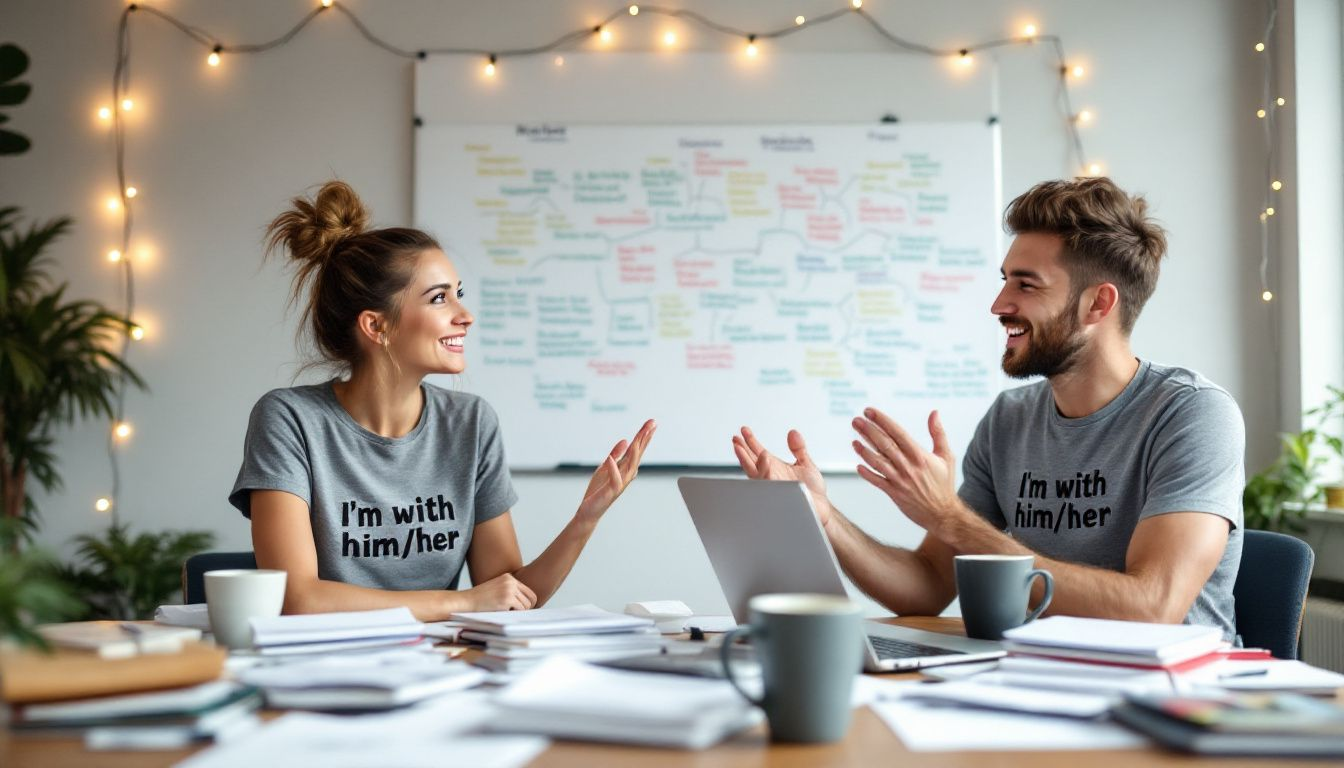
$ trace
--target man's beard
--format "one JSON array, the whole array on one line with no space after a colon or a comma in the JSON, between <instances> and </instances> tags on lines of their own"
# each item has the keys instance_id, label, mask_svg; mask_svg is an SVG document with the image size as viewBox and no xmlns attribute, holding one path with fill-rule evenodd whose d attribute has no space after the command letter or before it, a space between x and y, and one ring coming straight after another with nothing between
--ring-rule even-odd
<instances>
[{"instance_id":1,"label":"man's beard","mask_svg":"<svg viewBox=\"0 0 1344 768\"><path fill-rule=\"evenodd\" d=\"M1048 378L1068 372L1077 364L1080 352L1085 347L1086 339L1081 332L1075 306L1070 306L1041 326L1034 326L1019 317L1005 317L1000 320L1005 325L1024 325L1028 327L1027 344L1023 347L1005 349L1002 361L1002 369L1009 376L1015 378L1027 378L1039 375Z\"/></svg>"}]
</instances>

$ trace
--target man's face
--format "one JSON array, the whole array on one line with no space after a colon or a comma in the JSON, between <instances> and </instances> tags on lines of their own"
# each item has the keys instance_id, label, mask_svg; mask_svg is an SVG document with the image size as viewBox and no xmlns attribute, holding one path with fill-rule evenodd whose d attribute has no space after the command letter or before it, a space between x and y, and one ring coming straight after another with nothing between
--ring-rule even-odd
<instances>
[{"instance_id":1,"label":"man's face","mask_svg":"<svg viewBox=\"0 0 1344 768\"><path fill-rule=\"evenodd\" d=\"M1002 264L1004 286L991 308L1007 332L1007 340L1002 362L1003 372L1015 378L1038 376L1051 377L1068 372L1077 362L1088 338L1081 328L1076 298L1072 296L1069 276L1061 262L1062 240L1056 235L1024 232L1015 238Z\"/></svg>"}]
</instances>

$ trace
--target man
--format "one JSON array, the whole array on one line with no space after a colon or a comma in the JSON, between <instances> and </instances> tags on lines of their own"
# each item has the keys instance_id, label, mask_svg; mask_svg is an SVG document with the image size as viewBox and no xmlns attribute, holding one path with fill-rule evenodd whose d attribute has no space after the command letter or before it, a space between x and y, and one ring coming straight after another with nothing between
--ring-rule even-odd
<instances>
[{"instance_id":1,"label":"man","mask_svg":"<svg viewBox=\"0 0 1344 768\"><path fill-rule=\"evenodd\" d=\"M1004 286L991 308L1008 334L1001 367L1012 377L1044 376L1043 381L1002 392L979 424L963 463L963 483L955 490L955 461L936 411L927 420L934 450L926 451L897 422L872 407L854 421L860 476L882 491L927 534L914 551L876 542L830 505L822 478L797 430L788 434L792 465L768 453L747 427L732 440L739 462L750 477L804 481L843 569L860 588L897 614L939 614L956 595L953 561L955 554L1030 554L1056 578L1050 613L1140 621L1213 625L1234 638L1233 586L1241 556L1244 429L1239 408L1229 394L1195 372L1135 359L1128 338L1140 311L1154 289L1166 246L1164 232L1146 217L1143 198L1128 196L1106 177L1040 183L1008 205L1005 227L1016 236L1001 266Z\"/></svg>"}]
</instances>

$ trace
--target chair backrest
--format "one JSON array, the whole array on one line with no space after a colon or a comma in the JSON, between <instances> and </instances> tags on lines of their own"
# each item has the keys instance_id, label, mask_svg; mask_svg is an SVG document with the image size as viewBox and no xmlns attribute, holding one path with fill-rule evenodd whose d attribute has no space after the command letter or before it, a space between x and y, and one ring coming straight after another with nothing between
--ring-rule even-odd
<instances>
[{"instance_id":1,"label":"chair backrest","mask_svg":"<svg viewBox=\"0 0 1344 768\"><path fill-rule=\"evenodd\" d=\"M254 552L249 551L239 552L209 552L191 556L184 563L182 572L183 594L184 604L202 603L206 601L203 576L206 571L229 569L256 569L257 565Z\"/></svg>"},{"instance_id":2,"label":"chair backrest","mask_svg":"<svg viewBox=\"0 0 1344 768\"><path fill-rule=\"evenodd\" d=\"M1233 591L1235 600L1236 628L1245 646L1269 649L1276 658L1297 659L1302 617L1315 555L1307 543L1289 535L1259 530L1246 530L1244 534L1242 558Z\"/></svg>"}]
</instances>

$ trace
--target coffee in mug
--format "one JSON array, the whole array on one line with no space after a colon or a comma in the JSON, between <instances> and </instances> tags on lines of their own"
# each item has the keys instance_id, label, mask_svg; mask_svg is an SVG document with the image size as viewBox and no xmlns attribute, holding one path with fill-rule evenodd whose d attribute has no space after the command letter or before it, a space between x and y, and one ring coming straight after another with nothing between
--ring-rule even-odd
<instances>
[{"instance_id":1,"label":"coffee in mug","mask_svg":"<svg viewBox=\"0 0 1344 768\"><path fill-rule=\"evenodd\" d=\"M987 640L1001 640L1004 631L1034 620L1049 606L1053 593L1053 578L1048 571L1033 568L1034 556L1030 555L960 555L955 557L955 574L961 609L967 636ZM1032 582L1038 576L1044 579L1044 593L1040 603L1029 615L1027 611Z\"/></svg>"},{"instance_id":2,"label":"coffee in mug","mask_svg":"<svg viewBox=\"0 0 1344 768\"><path fill-rule=\"evenodd\" d=\"M284 601L286 580L286 571L257 569L208 570L204 575L204 584L211 629L216 642L232 649L247 649L253 646L250 622L252 618L280 616Z\"/></svg>"}]
</instances>

